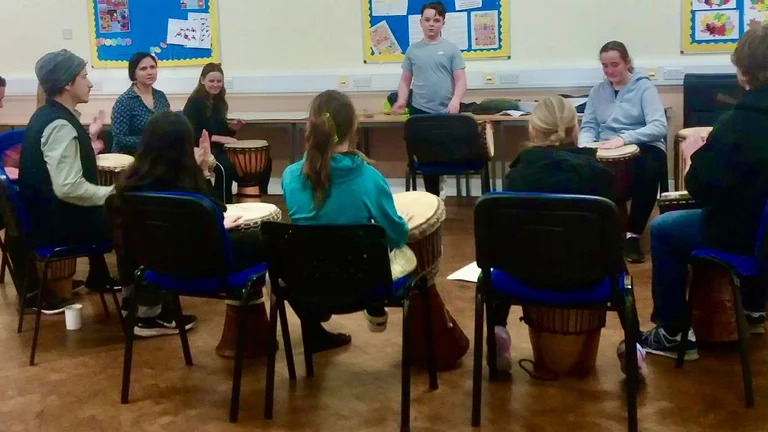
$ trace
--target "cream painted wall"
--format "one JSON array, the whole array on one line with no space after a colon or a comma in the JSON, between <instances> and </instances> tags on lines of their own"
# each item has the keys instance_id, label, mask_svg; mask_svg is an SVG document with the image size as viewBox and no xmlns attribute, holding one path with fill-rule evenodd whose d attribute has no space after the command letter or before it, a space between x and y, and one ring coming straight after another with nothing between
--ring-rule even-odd
<instances>
[{"instance_id":1,"label":"cream painted wall","mask_svg":"<svg viewBox=\"0 0 768 432\"><path fill-rule=\"evenodd\" d=\"M469 70L494 70L507 68L534 69L563 69L596 66L596 51L606 40L619 39L627 43L638 64L648 67L676 65L729 65L727 54L680 56L680 2L676 0L507 0L511 2L512 28L511 60L470 62ZM363 65L361 0L219 0L220 43L223 61L229 73L239 75L330 73L389 73L398 70L398 65ZM34 62L45 52L61 48L67 48L89 59L87 12L89 0L0 0L0 75L26 77L31 75ZM197 67L165 72L174 76L195 75ZM73 29L73 40L62 39L62 29ZM105 76L126 74L121 70L102 72Z\"/></svg>"}]
</instances>

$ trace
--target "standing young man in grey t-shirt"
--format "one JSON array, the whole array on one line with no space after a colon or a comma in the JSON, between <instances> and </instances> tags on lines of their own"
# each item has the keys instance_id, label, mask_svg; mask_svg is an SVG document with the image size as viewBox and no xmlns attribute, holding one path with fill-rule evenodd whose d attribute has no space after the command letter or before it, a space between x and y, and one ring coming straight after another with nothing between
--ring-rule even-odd
<instances>
[{"instance_id":1,"label":"standing young man in grey t-shirt","mask_svg":"<svg viewBox=\"0 0 768 432\"><path fill-rule=\"evenodd\" d=\"M408 104L409 89L413 89L412 104L408 107L411 115L439 113L459 114L461 101L467 90L465 65L460 49L455 45L439 36L445 22L446 10L442 2L429 2L422 7L420 23L425 37L422 40L410 46L406 53L402 66L403 71L398 88L398 98L391 111L396 114L401 114ZM440 176L424 176L425 187L427 191L440 196Z\"/></svg>"}]
</instances>

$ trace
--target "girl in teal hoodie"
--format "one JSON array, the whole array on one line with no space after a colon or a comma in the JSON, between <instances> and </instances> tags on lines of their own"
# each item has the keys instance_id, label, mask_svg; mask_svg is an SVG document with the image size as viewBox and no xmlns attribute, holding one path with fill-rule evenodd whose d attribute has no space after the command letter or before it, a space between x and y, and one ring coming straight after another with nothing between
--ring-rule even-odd
<instances>
[{"instance_id":1,"label":"girl in teal hoodie","mask_svg":"<svg viewBox=\"0 0 768 432\"><path fill-rule=\"evenodd\" d=\"M408 224L396 211L391 191L384 177L368 163L367 158L359 152L351 149L357 136L357 118L355 109L350 99L344 94L330 89L316 96L311 105L306 136L306 153L303 159L287 167L282 176L282 186L289 218L293 224L316 224L339 225L375 223L381 225L385 230L389 249L404 247L408 234ZM387 313L383 306L368 308L365 313L371 331L380 332L386 328ZM337 346L345 345L352 340L348 335L326 333L318 321L314 326L319 335ZM310 319L302 317L302 321Z\"/></svg>"},{"instance_id":2,"label":"girl in teal hoodie","mask_svg":"<svg viewBox=\"0 0 768 432\"><path fill-rule=\"evenodd\" d=\"M600 49L600 59L606 79L591 89L581 126L579 145L598 143L600 148L610 149L632 144L639 146L640 154L633 162L631 192L629 197L619 197L620 201L633 200L627 226L627 236L624 247L626 258L631 262L644 262L644 257L639 244L639 236L643 233L655 205L660 182L665 180L667 121L665 111L656 89L647 76L635 71L626 46L619 41L610 41Z\"/></svg>"}]
</instances>

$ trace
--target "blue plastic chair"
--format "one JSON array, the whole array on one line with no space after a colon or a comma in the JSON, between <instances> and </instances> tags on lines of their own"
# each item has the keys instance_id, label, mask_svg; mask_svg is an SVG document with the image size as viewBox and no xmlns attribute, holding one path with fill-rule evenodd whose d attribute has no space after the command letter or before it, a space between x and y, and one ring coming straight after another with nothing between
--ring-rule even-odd
<instances>
[{"instance_id":1,"label":"blue plastic chair","mask_svg":"<svg viewBox=\"0 0 768 432\"><path fill-rule=\"evenodd\" d=\"M6 224L7 234L20 237L26 251L30 251L28 271L35 271L36 262L43 262L42 273L38 290L34 333L29 364L34 365L38 340L42 310L43 289L47 282L48 270L51 264L61 260L84 257L96 254L104 254L112 251L112 244L108 243L99 245L91 244L61 247L57 246L37 244L31 240L31 224L27 214L21 203L16 186L12 184L4 169L0 166L0 211ZM22 283L21 295L19 299L19 315L17 331L19 334L23 329L24 303L27 296L29 287L29 275L19 275L12 272L13 283ZM110 318L108 308L103 291L99 290L99 294L106 318ZM120 317L120 304L113 286L109 288ZM24 259L27 257L18 257Z\"/></svg>"},{"instance_id":2,"label":"blue plastic chair","mask_svg":"<svg viewBox=\"0 0 768 432\"><path fill-rule=\"evenodd\" d=\"M768 274L768 233L766 229L768 222L768 204L767 202L762 215L756 241L754 256L744 256L710 248L699 249L694 251L691 255L692 262L714 264L722 267L728 272L735 305L735 318L737 325L739 350L741 358L745 403L748 408L754 407L754 399L751 366L749 360L747 340L745 336L747 332L740 288L742 278L756 278L764 282ZM695 289L689 289L688 296L688 309L686 319L686 325L683 334L688 334L690 328L693 311ZM683 367L687 342L687 338L683 338L679 348L676 364L677 369Z\"/></svg>"},{"instance_id":3,"label":"blue plastic chair","mask_svg":"<svg viewBox=\"0 0 768 432\"><path fill-rule=\"evenodd\" d=\"M406 190L416 190L417 174L428 175L457 175L457 191L460 195L460 183L459 176L465 174L480 174L482 194L490 192L490 179L489 162L490 158L486 144L482 142L477 121L473 116L465 114L430 114L410 116L405 123L405 140L408 159L406 174ZM467 196L471 196L469 185L469 177L467 177Z\"/></svg>"},{"instance_id":4,"label":"blue plastic chair","mask_svg":"<svg viewBox=\"0 0 768 432\"><path fill-rule=\"evenodd\" d=\"M2 133L0 133L0 156L14 146L23 143L26 133L25 129L12 129ZM0 281L5 281L6 270L9 266L9 261L5 250L4 243L1 239L0 242L0 250L2 253L2 260L0 264Z\"/></svg>"},{"instance_id":5,"label":"blue plastic chair","mask_svg":"<svg viewBox=\"0 0 768 432\"><path fill-rule=\"evenodd\" d=\"M302 309L310 309L318 316L346 314L362 311L372 304L384 303L387 307L403 307L403 329L401 375L401 431L410 430L410 337L410 324L409 304L411 295L425 288L425 279L416 274L407 275L393 281L384 229L376 224L354 225L294 225L276 222L264 222L261 227L267 243L269 272L273 298L270 305L270 341L276 341L278 315L280 320L290 380L295 382L296 376L286 315L285 302L302 305ZM436 366L431 340L432 333L429 303L424 301L424 326L430 390L438 389ZM276 346L268 350L267 378L265 404L265 419L272 419L273 412ZM305 365L308 378L314 376L312 352L308 345L306 327L302 321ZM323 249L322 253L317 253L320 245Z\"/></svg>"},{"instance_id":6,"label":"blue plastic chair","mask_svg":"<svg viewBox=\"0 0 768 432\"><path fill-rule=\"evenodd\" d=\"M23 143L26 135L26 129L12 129L2 133L0 133L0 154L8 150L15 145Z\"/></svg>"},{"instance_id":7,"label":"blue plastic chair","mask_svg":"<svg viewBox=\"0 0 768 432\"><path fill-rule=\"evenodd\" d=\"M624 329L627 367L627 411L629 431L637 431L637 404L638 370L636 344L640 332L631 279L626 270L622 250L622 230L617 208L611 201L600 197L550 194L497 192L485 195L476 203L474 224L477 266L482 270L476 287L472 419L472 426L480 426L484 306L490 311L490 304L497 300L519 305L574 309L604 309L616 311ZM494 325L490 317L486 321L490 380L498 379Z\"/></svg>"},{"instance_id":8,"label":"blue plastic chair","mask_svg":"<svg viewBox=\"0 0 768 432\"><path fill-rule=\"evenodd\" d=\"M257 279L266 275L267 263L257 263L246 269L235 271L228 233L223 226L221 210L209 199L199 194L166 192L162 193L128 193L121 196L115 212L119 218L117 222L123 241L124 254L139 266L136 272L135 286L150 285L171 295L175 303L176 323L182 323L182 311L179 296L187 296L226 300L233 299L241 301L240 316L246 316L248 305L256 291L252 289ZM121 397L121 403L128 404L133 346L137 308L133 299L126 299L128 313L126 319L126 339ZM239 320L229 420L234 423L238 418L245 336L245 320ZM192 366L192 361L185 326L179 325L179 333L186 364Z\"/></svg>"}]
</instances>

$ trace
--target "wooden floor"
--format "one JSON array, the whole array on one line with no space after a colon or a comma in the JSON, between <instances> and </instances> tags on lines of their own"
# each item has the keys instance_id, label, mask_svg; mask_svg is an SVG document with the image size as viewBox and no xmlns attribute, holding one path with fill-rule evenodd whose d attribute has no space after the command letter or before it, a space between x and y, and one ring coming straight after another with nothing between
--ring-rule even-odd
<instances>
[{"instance_id":1,"label":"wooden floor","mask_svg":"<svg viewBox=\"0 0 768 432\"><path fill-rule=\"evenodd\" d=\"M262 419L265 367L264 359L246 362L240 423L232 426L227 420L233 362L218 358L213 351L223 327L224 303L187 299L182 301L186 312L200 316L197 328L189 335L195 366L185 367L176 335L139 341L135 347L131 404L123 406L119 402L123 339L116 317L105 321L96 295L83 296L84 322L82 330L66 332L63 316L44 317L36 367L27 366L33 319L27 318L25 331L19 336L15 331L15 292L9 280L0 291L0 431L232 431L236 430L305 431L398 431L400 396L400 310L391 310L388 330L382 334L368 333L362 314L332 318L326 328L352 333L353 341L350 347L316 356L316 376L312 379L303 378L302 352L298 322L289 310L299 380L292 387L289 383L282 348L278 354L274 421ZM513 383L488 383L484 375L482 424L481 431L625 431L626 420L622 376L615 352L622 335L616 317L611 315L603 332L595 375L584 380L534 381L516 365L518 359L532 357L526 325L518 321L520 310L515 308L509 326L513 339ZM755 385L756 409L744 408L738 354L702 353L701 359L677 371L670 359L648 358L649 380L640 397L640 425L642 431L765 431L768 427L768 354L765 338L753 337L750 344ZM428 392L425 371L413 369L412 431L470 431L471 357L470 349L460 369L439 374L440 390ZM449 273L474 260L472 229L472 202L449 199L444 227L444 254L438 286L445 302L467 335L472 339L473 307L473 285L445 280ZM647 329L650 310L650 264L632 267L642 326ZM85 276L86 262L78 266L79 276Z\"/></svg>"}]
</instances>

